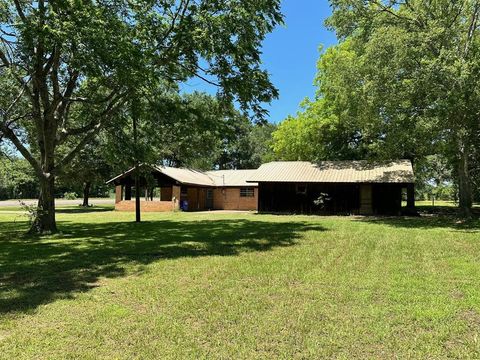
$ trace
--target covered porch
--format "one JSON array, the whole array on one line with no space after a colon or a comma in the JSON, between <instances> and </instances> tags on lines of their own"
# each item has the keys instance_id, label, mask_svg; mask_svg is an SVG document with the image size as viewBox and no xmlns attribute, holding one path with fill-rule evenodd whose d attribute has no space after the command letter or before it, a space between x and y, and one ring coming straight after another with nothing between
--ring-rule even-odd
<instances>
[{"instance_id":1,"label":"covered porch","mask_svg":"<svg viewBox=\"0 0 480 360\"><path fill-rule=\"evenodd\" d=\"M201 186L194 184L185 184L165 174L154 171L147 173L142 172L139 178L139 184L138 189L135 188L134 171L128 173L116 178L112 181L115 186L115 209L119 211L134 211L136 191L140 191L140 210L146 212L165 212L182 210L187 211L209 210L213 208L213 187Z\"/></svg>"}]
</instances>

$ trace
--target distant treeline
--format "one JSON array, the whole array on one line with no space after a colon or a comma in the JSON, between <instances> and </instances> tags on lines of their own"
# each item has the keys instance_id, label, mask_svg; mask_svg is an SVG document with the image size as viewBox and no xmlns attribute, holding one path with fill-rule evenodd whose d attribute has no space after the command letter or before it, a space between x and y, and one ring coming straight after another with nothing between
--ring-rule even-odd
<instances>
[{"instance_id":1,"label":"distant treeline","mask_svg":"<svg viewBox=\"0 0 480 360\"><path fill-rule=\"evenodd\" d=\"M39 185L38 181L34 175L31 167L26 160L13 158L13 159L2 158L0 161L0 200L15 199L33 199L38 198L39 192ZM82 197L82 184L66 184L59 180L56 189L55 197L61 198L68 194L76 193L77 197ZM94 184L91 189L91 197L108 197L111 190L109 186L102 184Z\"/></svg>"}]
</instances>

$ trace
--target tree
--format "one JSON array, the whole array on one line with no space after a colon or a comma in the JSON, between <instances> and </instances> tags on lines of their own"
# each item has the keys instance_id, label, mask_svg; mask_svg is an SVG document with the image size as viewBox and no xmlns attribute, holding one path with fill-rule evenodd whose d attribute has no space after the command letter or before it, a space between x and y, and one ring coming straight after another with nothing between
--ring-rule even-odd
<instances>
[{"instance_id":1,"label":"tree","mask_svg":"<svg viewBox=\"0 0 480 360\"><path fill-rule=\"evenodd\" d=\"M110 178L113 172L111 167L106 158L105 154L106 150L101 141L105 137L101 135L86 145L77 155L63 170L59 175L59 179L62 183L75 188L81 188L83 200L82 206L86 207L90 206L89 200L92 189L95 186L103 185L106 179Z\"/></svg>"},{"instance_id":2,"label":"tree","mask_svg":"<svg viewBox=\"0 0 480 360\"><path fill-rule=\"evenodd\" d=\"M140 99L140 112L137 126L138 140L136 147L138 151L137 156L142 163L156 163L176 167L190 167L200 169L211 169L215 167L216 160L223 150L225 138L232 138L236 122L251 122L230 104L224 104L213 96L204 93L196 92L189 94L181 94L173 90L167 92L153 92L149 98ZM133 137L132 121L130 111L125 111L122 119L113 126L107 127L106 132L108 161L112 163L119 171L132 165L135 157L132 151L134 145L132 141Z\"/></svg>"},{"instance_id":3,"label":"tree","mask_svg":"<svg viewBox=\"0 0 480 360\"><path fill-rule=\"evenodd\" d=\"M341 107L325 99L322 94L315 101L305 100L302 104L303 109L294 117L290 116L281 123L273 134L273 149L277 157L284 160L318 161L327 160L348 160L365 158L368 153L362 132L357 122L357 118L348 116L338 109ZM330 62L327 66L328 70L338 65Z\"/></svg>"},{"instance_id":4,"label":"tree","mask_svg":"<svg viewBox=\"0 0 480 360\"><path fill-rule=\"evenodd\" d=\"M218 87L218 98L227 103L235 100L244 111L251 110L258 118L265 115L262 104L277 96L277 92L270 82L267 73L260 68L260 44L266 34L282 21L279 0L252 1L180 0L129 1L77 2L3 0L0 4L0 82L2 89L0 104L0 136L8 140L32 166L40 184L38 215L33 223L31 231L41 233L56 231L54 195L55 178L96 135L107 124L115 121L122 106L136 94L138 99L160 82L181 83L192 77L197 77ZM66 144L72 144L67 152L58 150Z\"/></svg>"},{"instance_id":5,"label":"tree","mask_svg":"<svg viewBox=\"0 0 480 360\"><path fill-rule=\"evenodd\" d=\"M231 106L223 104L214 97L204 93L196 92L190 94L175 94L167 98L159 97L145 106L148 107L146 123L151 124L165 136L151 141L154 146L155 162L161 161L167 165L177 167L191 167L199 169L211 169L221 150L223 139L229 131L230 124L239 120L240 113Z\"/></svg>"},{"instance_id":6,"label":"tree","mask_svg":"<svg viewBox=\"0 0 480 360\"><path fill-rule=\"evenodd\" d=\"M275 160L276 158L272 148L273 144L273 137L272 135L277 128L277 124L267 123L259 123L252 126L251 130L248 137L248 143L251 149L246 166L246 168L258 168L261 164Z\"/></svg>"},{"instance_id":7,"label":"tree","mask_svg":"<svg viewBox=\"0 0 480 360\"><path fill-rule=\"evenodd\" d=\"M221 169L248 169L257 168L264 162L273 160L273 154L271 150L272 134L276 126L266 122L262 122L253 124L244 116L237 114L237 116L230 119L231 121L227 123L218 157L215 160L214 167Z\"/></svg>"},{"instance_id":8,"label":"tree","mask_svg":"<svg viewBox=\"0 0 480 360\"><path fill-rule=\"evenodd\" d=\"M246 116L229 104L224 104L212 96L204 93L197 92L181 95L174 91L163 93L159 91L152 95L150 99L142 99L142 106L143 110L139 127L140 146L142 150L142 162L163 164L176 167L188 167L207 170L215 168L255 168L271 157L270 149L271 135L275 126L268 123L260 122L255 124ZM113 144L123 144L122 138L129 139L132 135L118 134ZM113 133L118 133L119 127L112 128ZM158 138L158 132L164 135ZM118 148L114 154L122 151Z\"/></svg>"},{"instance_id":9,"label":"tree","mask_svg":"<svg viewBox=\"0 0 480 360\"><path fill-rule=\"evenodd\" d=\"M455 180L458 184L460 209L464 215L469 216L472 203L472 162L479 145L479 129L480 93L478 83L480 72L480 43L478 22L480 13L480 2L473 0L454 2L447 0L428 2L420 0L399 1L361 0L332 0L333 14L327 23L336 31L338 36L351 44L361 69L360 76L354 86L361 90L356 99L361 99L364 105L360 113L373 115L373 126L379 125L383 136L398 137L397 144L410 144L410 149L405 149L405 153L412 152L415 156L418 149L414 145L439 146L455 171Z\"/></svg>"},{"instance_id":10,"label":"tree","mask_svg":"<svg viewBox=\"0 0 480 360\"><path fill-rule=\"evenodd\" d=\"M14 157L7 157L0 155L0 200L7 199L20 199L33 198L38 196L38 185L32 169L26 160Z\"/></svg>"},{"instance_id":11,"label":"tree","mask_svg":"<svg viewBox=\"0 0 480 360\"><path fill-rule=\"evenodd\" d=\"M416 1L332 0L333 14L328 23L337 33L341 43L326 50L320 57L315 82L318 88L315 100L305 102L303 112L281 124L275 135L274 147L278 155L285 158L299 158L311 160L354 158L388 159L403 158L411 159L418 173L428 167L430 155L439 154L447 160L453 175L453 181L458 184L460 208L467 217L471 206L471 184L475 177L475 155L479 147L479 126L478 115L480 108L479 93L476 79L479 74L479 43L477 26L478 8L473 1L458 3L443 0L432 2Z\"/></svg>"}]
</instances>

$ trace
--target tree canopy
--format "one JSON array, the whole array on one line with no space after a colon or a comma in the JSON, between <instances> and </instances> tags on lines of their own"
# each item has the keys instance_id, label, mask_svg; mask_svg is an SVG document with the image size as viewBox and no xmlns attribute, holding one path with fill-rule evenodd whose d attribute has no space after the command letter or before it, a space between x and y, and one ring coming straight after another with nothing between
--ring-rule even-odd
<instances>
[{"instance_id":1,"label":"tree canopy","mask_svg":"<svg viewBox=\"0 0 480 360\"><path fill-rule=\"evenodd\" d=\"M117 115L127 102L140 99L160 83L174 86L194 76L218 87L218 99L225 103L237 102L241 109L262 118L266 113L261 104L277 96L277 91L270 82L267 72L261 69L260 46L266 34L282 21L279 0L241 0L227 1L205 0L197 1L185 0L73 2L0 0L0 84L2 91L0 102L0 137L7 139L31 165L40 183L40 191L38 215L31 231L44 232L56 232L54 201L54 178L102 128L118 119Z\"/></svg>"},{"instance_id":2,"label":"tree canopy","mask_svg":"<svg viewBox=\"0 0 480 360\"><path fill-rule=\"evenodd\" d=\"M459 191L459 203L464 214L468 215L472 202L472 187L478 167L480 95L478 80L480 73L480 43L478 24L480 4L472 0L459 2L411 0L407 1L347 0L332 0L333 15L326 22L337 33L339 44L326 50L320 57L316 82L318 91L315 100L306 103L305 110L281 125L275 135L275 148L279 156L317 158L364 158L387 159L410 158L418 169L422 169L433 154L440 154L447 162ZM295 145L299 136L311 141L315 149L314 153L302 153L301 145L288 148L289 127L294 128L292 139Z\"/></svg>"}]
</instances>

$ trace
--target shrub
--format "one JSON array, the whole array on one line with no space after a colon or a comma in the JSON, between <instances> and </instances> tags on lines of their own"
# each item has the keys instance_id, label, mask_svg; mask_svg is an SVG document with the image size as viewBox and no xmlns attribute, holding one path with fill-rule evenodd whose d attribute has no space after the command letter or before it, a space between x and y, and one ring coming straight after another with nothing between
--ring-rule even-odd
<instances>
[{"instance_id":1,"label":"shrub","mask_svg":"<svg viewBox=\"0 0 480 360\"><path fill-rule=\"evenodd\" d=\"M74 200L79 196L74 192L65 192L64 195L64 199L69 200Z\"/></svg>"}]
</instances>

